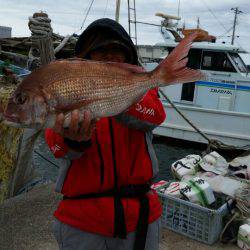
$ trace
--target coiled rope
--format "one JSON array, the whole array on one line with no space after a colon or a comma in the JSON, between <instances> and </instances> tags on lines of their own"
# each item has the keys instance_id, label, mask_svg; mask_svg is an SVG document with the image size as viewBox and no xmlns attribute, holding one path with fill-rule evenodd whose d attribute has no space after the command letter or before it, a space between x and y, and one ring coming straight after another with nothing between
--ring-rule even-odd
<instances>
[{"instance_id":1,"label":"coiled rope","mask_svg":"<svg viewBox=\"0 0 250 250\"><path fill-rule=\"evenodd\" d=\"M31 36L32 46L30 49L29 53L28 68L31 70L38 67L42 64L46 64L54 60L55 60L55 54L59 52L68 42L74 35L68 35L63 38L60 44L54 49L53 44L52 37L59 37L55 34L53 34L53 30L51 26L51 20L46 13L41 12L39 13L34 13L32 17L29 17L29 21L28 25L31 32Z\"/></svg>"},{"instance_id":2,"label":"coiled rope","mask_svg":"<svg viewBox=\"0 0 250 250\"><path fill-rule=\"evenodd\" d=\"M43 65L55 60L53 45L52 40L52 35L53 31L51 25L51 20L46 13L41 12L39 13L34 13L32 17L29 17L29 21L28 25L31 32L31 36L32 46L30 49L29 54L28 67L31 71L32 70L38 67L42 64ZM40 59L39 57L37 54L40 54Z\"/></svg>"},{"instance_id":3,"label":"coiled rope","mask_svg":"<svg viewBox=\"0 0 250 250\"><path fill-rule=\"evenodd\" d=\"M160 88L159 91L161 94L170 104L176 111L190 126L194 128L194 130L198 132L208 143L208 147L207 151L210 151L210 148L220 149L227 150L236 150L234 149L241 150L250 150L250 145L246 145L241 147L237 147L233 145L230 145L226 144L219 140L213 139L210 138L195 125L183 114L180 110L170 99Z\"/></svg>"},{"instance_id":4,"label":"coiled rope","mask_svg":"<svg viewBox=\"0 0 250 250\"><path fill-rule=\"evenodd\" d=\"M39 16L35 14L31 17L29 17L29 21L28 25L31 32L31 40L35 41L41 39L41 37L51 37L53 32L53 30L51 26L51 20L52 19L48 18L47 14L43 13L40 14L44 16Z\"/></svg>"},{"instance_id":5,"label":"coiled rope","mask_svg":"<svg viewBox=\"0 0 250 250\"><path fill-rule=\"evenodd\" d=\"M250 185L249 183L248 187L244 187L244 189L241 189L237 190L235 194L236 204L237 207L245 218L250 218Z\"/></svg>"},{"instance_id":6,"label":"coiled rope","mask_svg":"<svg viewBox=\"0 0 250 250\"><path fill-rule=\"evenodd\" d=\"M235 194L236 206L237 209L232 211L231 217L221 232L220 237L220 241L225 243L225 239L224 241L223 238L224 234L233 221L237 220L243 222L247 219L250 218L250 184L248 181L248 186L241 189L237 190ZM234 238L229 241L226 243L232 242L232 243L236 241L238 239Z\"/></svg>"}]
</instances>

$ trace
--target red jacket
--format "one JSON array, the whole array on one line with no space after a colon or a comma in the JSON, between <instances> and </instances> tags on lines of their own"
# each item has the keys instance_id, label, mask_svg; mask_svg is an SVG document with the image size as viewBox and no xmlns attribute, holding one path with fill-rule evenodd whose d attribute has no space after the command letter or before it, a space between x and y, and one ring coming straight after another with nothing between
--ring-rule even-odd
<instances>
[{"instance_id":1,"label":"red jacket","mask_svg":"<svg viewBox=\"0 0 250 250\"><path fill-rule=\"evenodd\" d=\"M112 118L102 118L97 123L91 139L92 144L84 149L84 152L80 155L76 152L72 152L61 136L57 134L51 129L47 129L45 133L46 140L55 157L63 157L61 171L58 178L56 186L56 190L67 196L74 196L91 193L103 192L113 188L114 184L114 177L111 144L111 138L109 126L109 119L111 119L113 130L118 180L118 186L125 186L131 184L143 184L149 182L158 172L157 160L152 147L152 129L163 122L165 118L165 114L163 106L158 97L156 90L150 90L141 101L130 108L127 112ZM78 200L62 200L54 214L57 219L64 223L88 232L97 233L107 236L112 236L114 232L114 202L113 197L105 197L101 198L93 198ZM135 231L138 219L139 211L139 201L135 198L122 198L122 202L124 209L127 232ZM156 193L152 191L148 193L150 209L149 220L150 224L161 216L161 206Z\"/></svg>"}]
</instances>

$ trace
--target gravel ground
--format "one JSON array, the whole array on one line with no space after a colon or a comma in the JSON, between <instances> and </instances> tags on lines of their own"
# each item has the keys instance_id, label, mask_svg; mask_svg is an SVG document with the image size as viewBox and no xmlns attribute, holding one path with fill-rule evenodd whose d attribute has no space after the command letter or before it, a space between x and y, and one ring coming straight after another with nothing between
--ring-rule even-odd
<instances>
[{"instance_id":1,"label":"gravel ground","mask_svg":"<svg viewBox=\"0 0 250 250\"><path fill-rule=\"evenodd\" d=\"M51 231L51 227L53 218L53 213L61 197L53 192L54 184L37 186L30 191L8 200L0 206L0 250L57 250L58 248ZM212 249L215 250L226 249L228 250L239 249L235 246L223 246L219 244L210 247L164 229L162 233L162 238L160 250L184 250L188 249L197 250L208 250Z\"/></svg>"}]
</instances>

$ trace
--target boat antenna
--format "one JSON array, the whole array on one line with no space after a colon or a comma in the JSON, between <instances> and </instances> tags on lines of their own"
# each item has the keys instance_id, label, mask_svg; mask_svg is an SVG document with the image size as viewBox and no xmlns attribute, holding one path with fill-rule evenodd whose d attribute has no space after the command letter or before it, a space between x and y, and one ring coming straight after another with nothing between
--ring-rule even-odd
<instances>
[{"instance_id":1,"label":"boat antenna","mask_svg":"<svg viewBox=\"0 0 250 250\"><path fill-rule=\"evenodd\" d=\"M233 30L231 44L232 46L234 43L235 38L235 34L237 22L237 18L238 14L240 14L244 12L240 11L238 7L234 7L236 8L231 8L232 11L234 11L234 15L235 13L234 18Z\"/></svg>"}]
</instances>

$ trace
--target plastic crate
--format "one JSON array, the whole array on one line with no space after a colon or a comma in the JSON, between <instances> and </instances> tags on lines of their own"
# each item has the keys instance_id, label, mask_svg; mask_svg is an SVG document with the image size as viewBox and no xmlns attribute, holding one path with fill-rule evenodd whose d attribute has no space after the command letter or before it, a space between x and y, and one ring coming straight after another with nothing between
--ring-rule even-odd
<instances>
[{"instance_id":1,"label":"plastic crate","mask_svg":"<svg viewBox=\"0 0 250 250\"><path fill-rule=\"evenodd\" d=\"M232 204L232 200L226 201L221 205L217 204L223 202L221 197L217 197L217 203L213 207L219 207L213 209L204 207L172 196L163 194L159 192L157 192L162 202L163 209L162 218L162 226L170 229L176 232L210 245L216 242L219 238L220 234L223 229L224 225L223 220L224 216L230 212Z\"/></svg>"}]
</instances>

